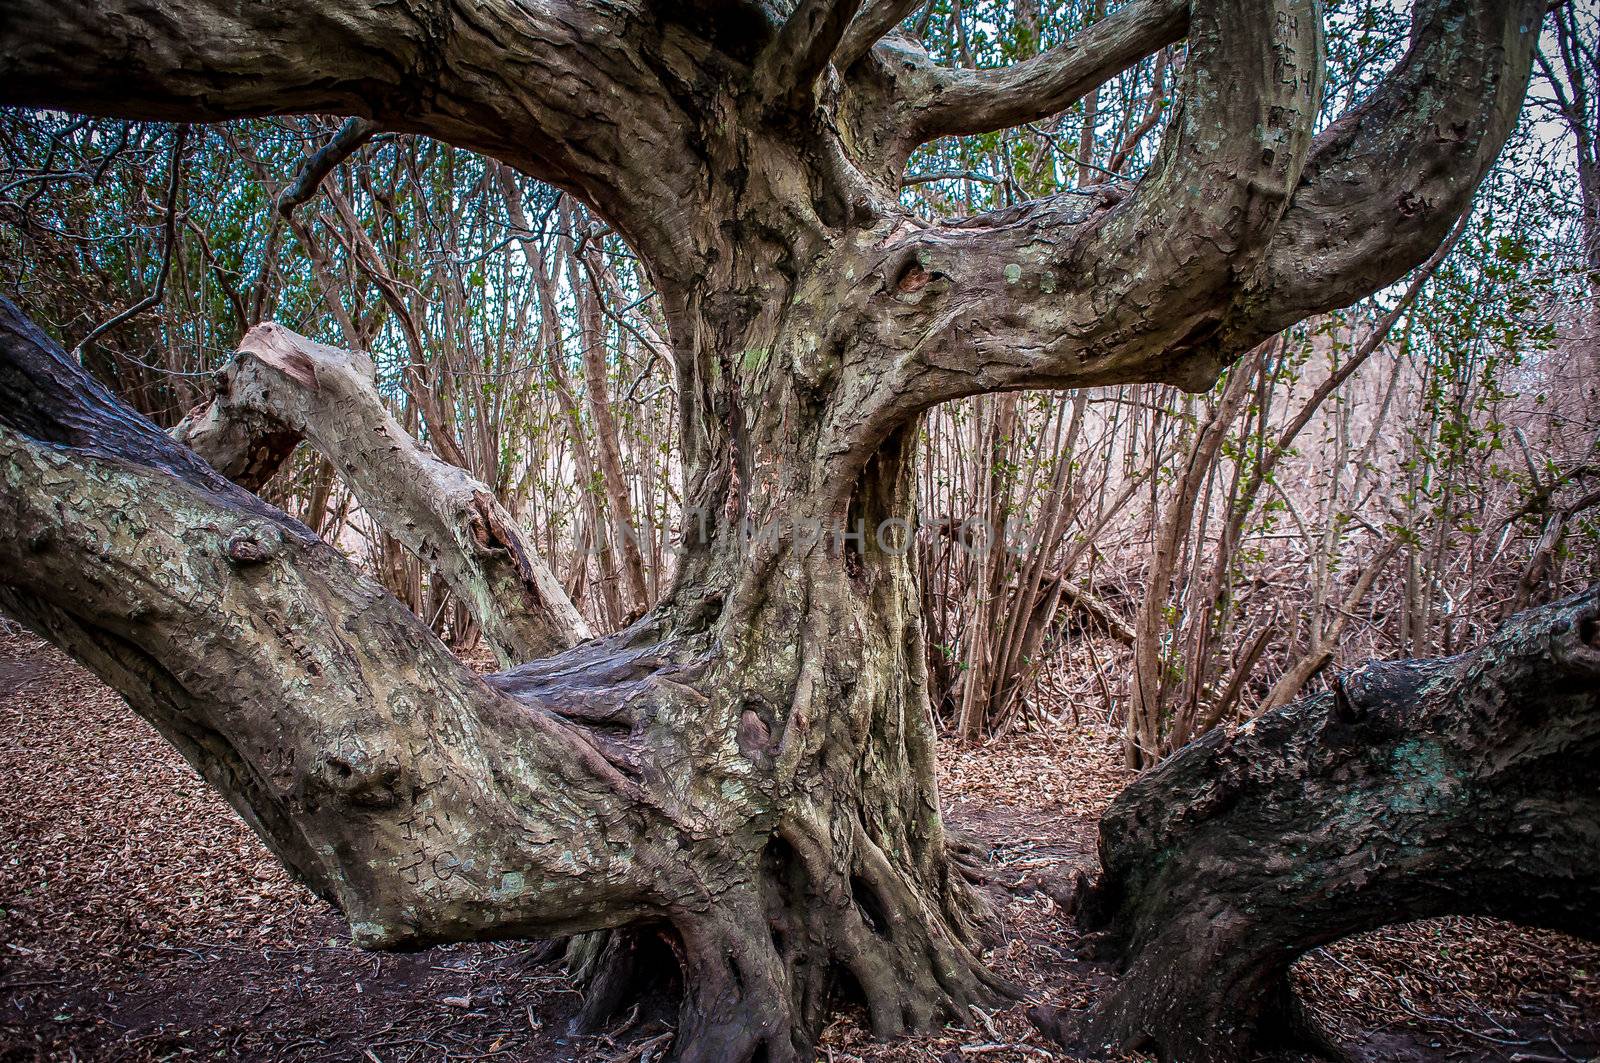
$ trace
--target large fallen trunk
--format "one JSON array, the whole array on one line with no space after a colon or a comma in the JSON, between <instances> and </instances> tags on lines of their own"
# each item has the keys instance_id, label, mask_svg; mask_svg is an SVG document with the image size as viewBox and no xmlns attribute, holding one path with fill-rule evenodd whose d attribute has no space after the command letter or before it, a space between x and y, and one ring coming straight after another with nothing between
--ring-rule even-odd
<instances>
[{"instance_id":1,"label":"large fallen trunk","mask_svg":"<svg viewBox=\"0 0 1600 1063\"><path fill-rule=\"evenodd\" d=\"M1102 875L1081 898L1079 921L1099 954L1123 967L1114 990L1089 1017L1080 1037L1088 1048L1153 1050L1162 1060L1198 1063L1237 1061L1277 1041L1336 1056L1288 988L1289 965L1308 949L1382 925L1449 914L1480 914L1600 940L1600 587L1596 590L1517 616L1478 651L1447 659L1374 663L1342 678L1332 690L1195 742L1128 788L1101 820Z\"/></svg>"},{"instance_id":2,"label":"large fallen trunk","mask_svg":"<svg viewBox=\"0 0 1600 1063\"><path fill-rule=\"evenodd\" d=\"M375 388L373 364L363 355L320 344L273 322L250 329L234 358L219 373L213 401L184 420L172 433L225 475L248 490L258 490L282 465L303 438L332 462L361 503L387 531L442 575L453 593L470 610L502 664L515 664L566 650L592 635L559 581L487 486L417 443L389 412Z\"/></svg>"}]
</instances>

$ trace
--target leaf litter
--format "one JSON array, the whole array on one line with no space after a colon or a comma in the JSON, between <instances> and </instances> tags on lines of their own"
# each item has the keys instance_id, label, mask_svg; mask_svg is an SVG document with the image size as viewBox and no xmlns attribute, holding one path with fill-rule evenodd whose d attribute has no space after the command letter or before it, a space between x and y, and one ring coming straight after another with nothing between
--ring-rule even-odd
<instances>
[{"instance_id":1,"label":"leaf litter","mask_svg":"<svg viewBox=\"0 0 1600 1063\"><path fill-rule=\"evenodd\" d=\"M462 944L400 955L354 950L341 918L287 874L219 796L119 697L57 651L26 635L0 635L0 1060L348 1060L371 1063L424 1060L655 1063L670 1049L671 1029L635 1012L603 1037L574 1037L566 1031L581 999L558 965L536 961L528 943ZM872 1041L859 1010L845 1005L819 1041L818 1058L835 1063L926 1061L1001 1063L1075 1058L1041 1036L1027 1016L1034 1004L1075 1012L1088 1007L1114 973L1076 957L1077 935L1063 913L1075 874L1093 872L1096 819L1129 779L1111 730L1091 719L1078 726L1016 734L981 747L948 745L940 751L940 788L952 830L980 853L1000 932L988 961L1029 998L997 1013L975 1012L963 1027L892 1043ZM1600 1056L1600 945L1484 919L1455 918L1388 927L1317 950L1297 964L1294 984L1311 1009L1358 1059L1566 1063Z\"/></svg>"}]
</instances>

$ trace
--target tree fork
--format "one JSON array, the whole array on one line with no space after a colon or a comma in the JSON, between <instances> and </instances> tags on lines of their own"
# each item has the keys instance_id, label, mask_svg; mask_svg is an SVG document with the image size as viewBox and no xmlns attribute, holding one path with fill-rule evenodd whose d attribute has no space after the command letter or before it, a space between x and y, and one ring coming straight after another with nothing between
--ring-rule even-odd
<instances>
[{"instance_id":1,"label":"tree fork","mask_svg":"<svg viewBox=\"0 0 1600 1063\"><path fill-rule=\"evenodd\" d=\"M5 602L128 695L305 877L342 905L365 946L671 926L686 982L675 1053L683 1060L796 1059L809 1053L835 982L854 982L880 1035L918 1029L999 997L979 958L976 901L951 857L939 812L915 579L908 561L870 543L805 543L788 528L911 519L911 438L922 409L978 392L1160 380L1204 388L1287 307L1332 306L1379 287L1432 251L1505 139L1526 81L1535 0L1443 0L1418 6L1417 48L1338 135L1314 140L1323 63L1319 6L1309 0L1227 0L1214 4L1140 0L1015 73L943 71L915 48L884 41L900 1L735 5L714 34L695 5L351 0L163 0L159 19L146 0L13 0L0 19L0 100L141 119L210 120L285 113L352 114L484 153L579 196L624 237L647 265L669 325L680 407L687 527L673 588L629 630L487 678L474 675L398 604L303 528L215 474L97 387L5 308L0 314L0 431ZM923 138L1015 120L1019 90L1052 109L1187 31L1182 96L1154 164L1130 195L1062 195L930 225L898 204L903 166ZM1343 188L1350 155L1392 164L1350 193L1368 205L1403 201L1413 213L1402 233L1353 215L1362 255L1327 278L1274 264L1324 262L1325 198ZM778 70L799 77L803 96L772 92Z\"/></svg>"},{"instance_id":2,"label":"tree fork","mask_svg":"<svg viewBox=\"0 0 1600 1063\"><path fill-rule=\"evenodd\" d=\"M1096 957L1116 961L1122 972L1112 992L1087 1017L1077 1038L1091 1049L1155 1051L1164 1061L1215 1063L1242 1059L1276 1039L1337 1056L1292 995L1287 974L1296 957L1327 942L1388 924L1445 915L1485 915L1600 939L1600 604L1599 588L1516 616L1484 646L1456 658L1374 663L1340 678L1333 689L1193 743L1129 787L1103 816L1100 831L1101 875L1081 893L1077 917Z\"/></svg>"}]
</instances>

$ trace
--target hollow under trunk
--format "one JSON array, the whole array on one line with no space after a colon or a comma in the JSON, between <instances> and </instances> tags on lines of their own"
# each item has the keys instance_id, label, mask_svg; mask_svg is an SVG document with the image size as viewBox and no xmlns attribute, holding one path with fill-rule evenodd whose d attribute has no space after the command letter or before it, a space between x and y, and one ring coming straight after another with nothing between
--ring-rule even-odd
<instances>
[{"instance_id":1,"label":"hollow under trunk","mask_svg":"<svg viewBox=\"0 0 1600 1063\"><path fill-rule=\"evenodd\" d=\"M1289 966L1306 951L1345 936L1393 923L1450 914L1481 914L1600 940L1600 793L1592 783L1600 748L1600 589L1516 616L1482 649L1451 659L1375 663L1343 677L1332 690L1195 741L1127 789L1103 817L1100 834L1101 876L1080 895L1078 919L1097 957L1118 962L1121 978L1079 1029L1062 1033L1092 1050L1137 1049L1183 1063L1247 1060L1255 1050L1281 1044L1341 1058L1296 1001L1288 982Z\"/></svg>"}]
</instances>

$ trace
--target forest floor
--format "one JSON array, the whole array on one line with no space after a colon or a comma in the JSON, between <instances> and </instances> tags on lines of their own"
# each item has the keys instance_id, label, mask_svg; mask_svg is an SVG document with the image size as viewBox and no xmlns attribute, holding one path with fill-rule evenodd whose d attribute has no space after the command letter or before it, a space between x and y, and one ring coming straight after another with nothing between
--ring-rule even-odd
<instances>
[{"instance_id":1,"label":"forest floor","mask_svg":"<svg viewBox=\"0 0 1600 1063\"><path fill-rule=\"evenodd\" d=\"M658 1056L670 1038L659 1020L645 1015L601 1039L566 1035L578 998L558 967L530 962L526 944L470 945L388 956L354 950L340 918L286 876L251 832L156 733L91 676L36 639L0 636L0 1060L113 1060L200 1059L401 1061L473 1060L646 1062ZM1341 942L1303 959L1296 973L1304 997L1358 1057L1374 1060L1483 1060L1564 1063L1600 1055L1600 947L1480 919L1413 923ZM941 763L949 818L986 843L1006 936L990 957L994 966L1033 994L1032 1003L1081 1008L1106 983L1107 971L1075 959L1075 936L1057 905L1074 871L1093 867L1096 817L1127 780L1108 731L1087 723L1058 734L1026 734L979 749L948 748ZM820 1056L831 1061L1010 1061L1070 1058L1032 1031L1025 1002L999 1014L977 1016L973 1029L888 1044L873 1042L849 1011L825 1033Z\"/></svg>"}]
</instances>

